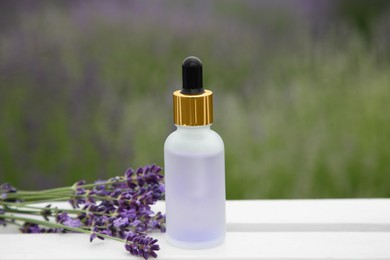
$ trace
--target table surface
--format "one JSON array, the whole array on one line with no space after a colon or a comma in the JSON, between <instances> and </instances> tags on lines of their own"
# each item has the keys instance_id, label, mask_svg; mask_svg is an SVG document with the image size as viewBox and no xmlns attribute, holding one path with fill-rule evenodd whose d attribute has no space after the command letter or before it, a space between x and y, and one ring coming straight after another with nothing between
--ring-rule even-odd
<instances>
[{"instance_id":1,"label":"table surface","mask_svg":"<svg viewBox=\"0 0 390 260\"><path fill-rule=\"evenodd\" d=\"M227 201L226 205L227 221L227 234L225 243L212 249L193 250L179 249L167 243L165 234L153 234L159 241L161 249L158 253L160 259L291 259L390 259L390 199L341 199L337 200L259 200ZM19 234L15 227L0 227L0 259L108 259L112 260L121 259L141 259L130 255L125 251L121 243L109 240L89 242L89 236L82 234ZM164 202L156 204L154 209L164 211Z\"/></svg>"}]
</instances>

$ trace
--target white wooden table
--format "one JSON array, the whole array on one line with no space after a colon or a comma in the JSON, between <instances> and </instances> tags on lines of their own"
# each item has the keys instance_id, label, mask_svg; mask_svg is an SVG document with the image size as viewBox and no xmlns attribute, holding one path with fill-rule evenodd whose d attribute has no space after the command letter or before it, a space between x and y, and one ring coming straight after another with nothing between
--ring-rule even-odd
<instances>
[{"instance_id":1,"label":"white wooden table","mask_svg":"<svg viewBox=\"0 0 390 260\"><path fill-rule=\"evenodd\" d=\"M200 250L188 250L176 248L168 244L164 234L155 234L154 237L158 239L161 249L158 253L158 259L292 259L390 259L390 199L348 199L344 200L269 200L227 201L227 236L224 244L215 248ZM78 234L19 234L16 228L8 227L0 227L0 259L108 259L112 260L121 259L141 259L129 255L124 249L121 243L107 240L103 241L97 240L90 244L88 235ZM156 210L164 210L164 203L156 204Z\"/></svg>"}]
</instances>

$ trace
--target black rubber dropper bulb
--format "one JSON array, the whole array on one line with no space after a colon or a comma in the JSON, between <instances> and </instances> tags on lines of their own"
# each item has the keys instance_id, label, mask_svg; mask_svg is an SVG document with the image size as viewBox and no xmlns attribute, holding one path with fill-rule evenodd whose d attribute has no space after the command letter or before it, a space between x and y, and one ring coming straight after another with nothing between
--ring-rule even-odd
<instances>
[{"instance_id":1,"label":"black rubber dropper bulb","mask_svg":"<svg viewBox=\"0 0 390 260\"><path fill-rule=\"evenodd\" d=\"M204 93L203 85L202 66L201 60L196 57L192 56L186 58L183 62L182 67L182 81L183 81L181 93L183 94L192 95L200 94Z\"/></svg>"}]
</instances>

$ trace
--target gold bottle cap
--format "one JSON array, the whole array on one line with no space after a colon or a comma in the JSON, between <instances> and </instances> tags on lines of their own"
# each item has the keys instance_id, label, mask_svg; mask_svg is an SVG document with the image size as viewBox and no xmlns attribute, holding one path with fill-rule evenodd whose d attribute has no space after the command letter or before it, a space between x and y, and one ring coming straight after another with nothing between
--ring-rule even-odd
<instances>
[{"instance_id":1,"label":"gold bottle cap","mask_svg":"<svg viewBox=\"0 0 390 260\"><path fill-rule=\"evenodd\" d=\"M180 90L176 90L173 95L174 121L175 125L192 126L201 126L208 125L213 123L213 105L212 92L208 90L204 90L204 92L200 94L183 94Z\"/></svg>"}]
</instances>

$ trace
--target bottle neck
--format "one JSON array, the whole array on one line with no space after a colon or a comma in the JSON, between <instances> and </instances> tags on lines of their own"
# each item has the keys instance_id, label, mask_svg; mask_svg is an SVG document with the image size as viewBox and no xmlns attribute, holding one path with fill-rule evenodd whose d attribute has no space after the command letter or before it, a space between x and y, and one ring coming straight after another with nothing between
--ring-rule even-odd
<instances>
[{"instance_id":1,"label":"bottle neck","mask_svg":"<svg viewBox=\"0 0 390 260\"><path fill-rule=\"evenodd\" d=\"M211 124L207 124L209 125L199 126L190 126L176 125L177 129L177 131L184 132L192 132L190 133L206 131L211 129Z\"/></svg>"}]
</instances>

